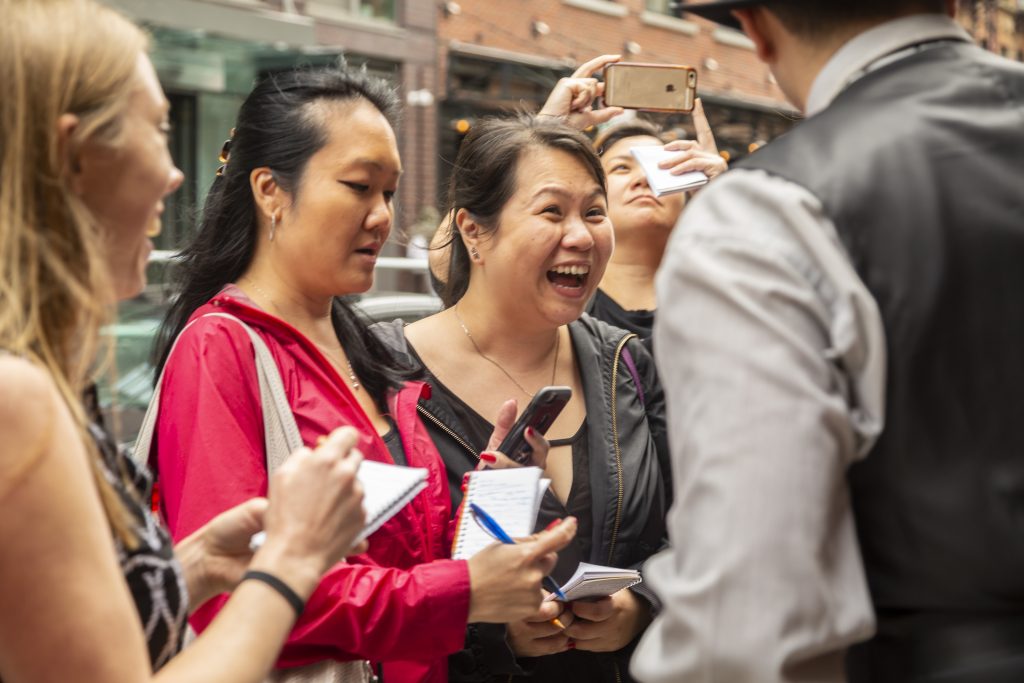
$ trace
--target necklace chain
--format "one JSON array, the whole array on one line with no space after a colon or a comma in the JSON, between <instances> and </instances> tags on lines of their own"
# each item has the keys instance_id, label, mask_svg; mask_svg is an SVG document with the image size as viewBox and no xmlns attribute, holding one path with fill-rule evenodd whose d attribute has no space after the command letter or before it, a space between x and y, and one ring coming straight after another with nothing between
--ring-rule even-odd
<instances>
[{"instance_id":1,"label":"necklace chain","mask_svg":"<svg viewBox=\"0 0 1024 683\"><path fill-rule=\"evenodd\" d=\"M518 389L531 398L536 394L528 391L506 370L495 360L484 354L468 329L458 311L458 304L452 309L462 330L472 345L479 356L494 366L512 382ZM557 368L557 364L560 344L561 332L556 332L556 338L550 385L554 385Z\"/></svg>"},{"instance_id":2,"label":"necklace chain","mask_svg":"<svg viewBox=\"0 0 1024 683\"><path fill-rule=\"evenodd\" d=\"M280 309L273 300L251 277L247 277L246 281L261 297L265 299L276 312L280 313ZM346 361L350 383L353 391L359 391L361 387L350 360L346 357ZM340 365L329 350L325 347L311 339L312 343L322 352L327 359L337 366Z\"/></svg>"}]
</instances>

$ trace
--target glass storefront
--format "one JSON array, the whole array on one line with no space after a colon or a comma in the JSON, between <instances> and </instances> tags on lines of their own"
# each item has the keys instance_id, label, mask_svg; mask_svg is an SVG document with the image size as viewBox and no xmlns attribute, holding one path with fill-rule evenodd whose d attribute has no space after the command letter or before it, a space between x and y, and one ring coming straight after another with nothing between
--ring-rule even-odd
<instances>
[{"instance_id":1,"label":"glass storefront","mask_svg":"<svg viewBox=\"0 0 1024 683\"><path fill-rule=\"evenodd\" d=\"M153 42L152 60L171 104L172 133L170 143L173 158L187 176L181 189L168 199L163 232L156 240L158 249L171 250L178 248L194 228L198 212L219 166L218 154L235 120L238 109L256 80L269 74L303 65L328 65L336 62L341 55L338 51L304 50L259 42L248 42L216 35L200 30L185 30L148 26ZM398 75L398 64L348 54L343 56L349 65L364 66L372 73L396 82Z\"/></svg>"}]
</instances>

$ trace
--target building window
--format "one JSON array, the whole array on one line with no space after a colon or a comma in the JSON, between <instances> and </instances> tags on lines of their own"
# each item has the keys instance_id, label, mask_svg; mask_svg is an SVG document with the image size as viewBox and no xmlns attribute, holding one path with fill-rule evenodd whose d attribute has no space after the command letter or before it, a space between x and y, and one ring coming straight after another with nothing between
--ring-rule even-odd
<instances>
[{"instance_id":1,"label":"building window","mask_svg":"<svg viewBox=\"0 0 1024 683\"><path fill-rule=\"evenodd\" d=\"M357 13L362 17L372 19L379 19L391 21L395 21L395 0L347 0L354 6L353 11Z\"/></svg>"},{"instance_id":2,"label":"building window","mask_svg":"<svg viewBox=\"0 0 1024 683\"><path fill-rule=\"evenodd\" d=\"M646 0L646 7L648 11L674 16L675 16L675 12L673 10L674 0Z\"/></svg>"},{"instance_id":3,"label":"building window","mask_svg":"<svg viewBox=\"0 0 1024 683\"><path fill-rule=\"evenodd\" d=\"M308 0L307 5L307 12L311 14L334 15L341 17L356 17L370 20L385 21L394 24L396 17L396 0Z\"/></svg>"}]
</instances>

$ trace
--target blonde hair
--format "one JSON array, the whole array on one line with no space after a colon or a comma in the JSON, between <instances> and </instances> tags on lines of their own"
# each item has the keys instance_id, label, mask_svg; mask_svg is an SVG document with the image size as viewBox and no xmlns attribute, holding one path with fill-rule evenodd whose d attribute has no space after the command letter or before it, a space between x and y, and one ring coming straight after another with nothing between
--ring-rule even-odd
<instances>
[{"instance_id":1,"label":"blonde hair","mask_svg":"<svg viewBox=\"0 0 1024 683\"><path fill-rule=\"evenodd\" d=\"M105 510L115 535L131 547L137 544L128 510L103 474L98 448L88 436L82 393L95 378L95 361L99 348L99 329L113 310L114 292L104 257L101 230L82 201L70 190L65 175L67 162L87 139L116 144L120 119L132 94L138 58L149 46L145 34L120 14L92 0L0 0L0 148L0 306L0 348L33 360L48 369L79 426ZM57 135L58 121L63 114L73 114L80 119L63 149Z\"/></svg>"}]
</instances>

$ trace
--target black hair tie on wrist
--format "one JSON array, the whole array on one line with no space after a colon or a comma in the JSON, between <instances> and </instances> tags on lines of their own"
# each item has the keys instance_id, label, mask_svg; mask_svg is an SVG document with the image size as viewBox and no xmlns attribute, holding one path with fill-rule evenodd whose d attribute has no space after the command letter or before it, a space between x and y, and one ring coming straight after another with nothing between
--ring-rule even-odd
<instances>
[{"instance_id":1,"label":"black hair tie on wrist","mask_svg":"<svg viewBox=\"0 0 1024 683\"><path fill-rule=\"evenodd\" d=\"M249 570L243 576L241 580L254 580L262 582L271 587L285 599L291 606L294 610L297 618L301 616L305 606L305 602L285 583L275 576L269 573L261 571Z\"/></svg>"}]
</instances>

